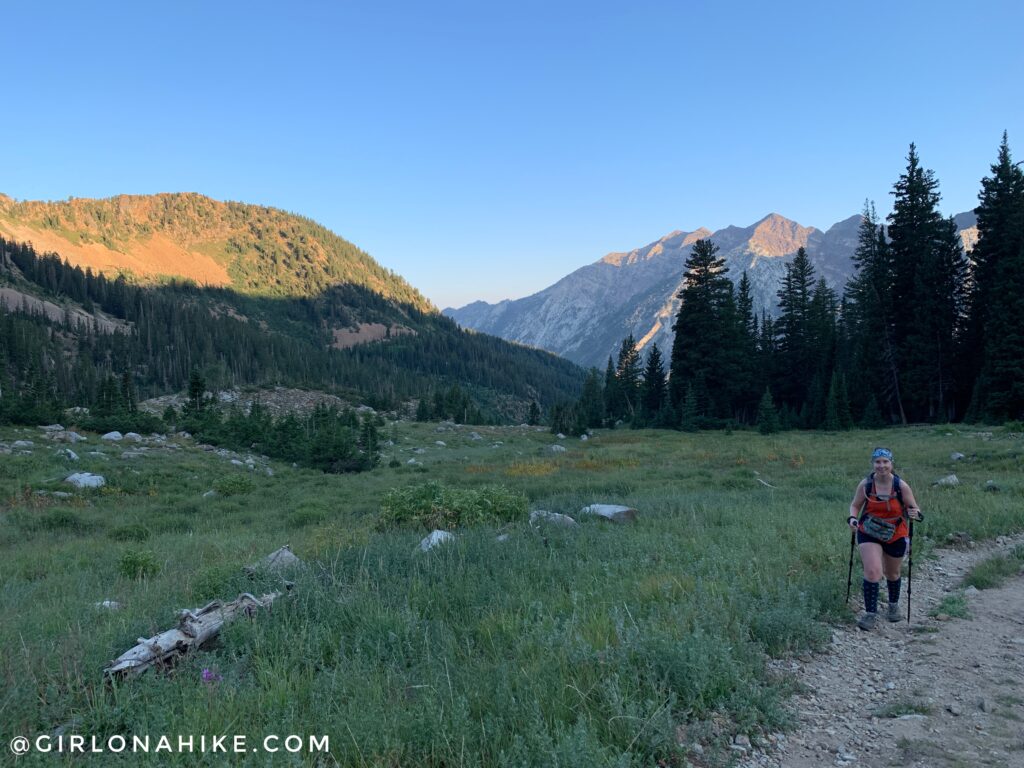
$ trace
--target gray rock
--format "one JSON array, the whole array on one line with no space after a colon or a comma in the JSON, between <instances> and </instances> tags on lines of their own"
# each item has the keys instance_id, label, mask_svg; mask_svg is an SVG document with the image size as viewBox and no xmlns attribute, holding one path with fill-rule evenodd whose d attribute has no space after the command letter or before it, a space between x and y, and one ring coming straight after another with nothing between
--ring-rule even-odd
<instances>
[{"instance_id":1,"label":"gray rock","mask_svg":"<svg viewBox=\"0 0 1024 768\"><path fill-rule=\"evenodd\" d=\"M980 710L986 713L990 714L996 711L996 707L995 702L991 699L986 697L981 699L978 704Z\"/></svg>"},{"instance_id":2,"label":"gray rock","mask_svg":"<svg viewBox=\"0 0 1024 768\"><path fill-rule=\"evenodd\" d=\"M124 440L129 440L133 442L142 442L143 438L140 434L133 432L129 432L124 435Z\"/></svg>"},{"instance_id":3,"label":"gray rock","mask_svg":"<svg viewBox=\"0 0 1024 768\"><path fill-rule=\"evenodd\" d=\"M580 436L580 440L583 441L587 441L589 440L589 436L587 434L583 434Z\"/></svg>"},{"instance_id":4,"label":"gray rock","mask_svg":"<svg viewBox=\"0 0 1024 768\"><path fill-rule=\"evenodd\" d=\"M964 591L966 595L974 595L978 594L979 590L974 586L972 585L967 587Z\"/></svg>"},{"instance_id":5,"label":"gray rock","mask_svg":"<svg viewBox=\"0 0 1024 768\"><path fill-rule=\"evenodd\" d=\"M567 452L567 449L563 446L556 444L550 447L551 452L556 453L560 453Z\"/></svg>"},{"instance_id":6,"label":"gray rock","mask_svg":"<svg viewBox=\"0 0 1024 768\"><path fill-rule=\"evenodd\" d=\"M238 459L231 459L230 462L231 464L236 466L241 467L245 466L244 462Z\"/></svg>"},{"instance_id":7,"label":"gray rock","mask_svg":"<svg viewBox=\"0 0 1024 768\"><path fill-rule=\"evenodd\" d=\"M58 456L62 456L72 461L79 461L79 456L75 452L68 448L63 448L65 449L60 449L57 453Z\"/></svg>"},{"instance_id":8,"label":"gray rock","mask_svg":"<svg viewBox=\"0 0 1024 768\"><path fill-rule=\"evenodd\" d=\"M501 534L496 537L496 541L503 543L508 542L511 538L509 534L505 533L506 534Z\"/></svg>"},{"instance_id":9,"label":"gray rock","mask_svg":"<svg viewBox=\"0 0 1024 768\"><path fill-rule=\"evenodd\" d=\"M107 599L100 602L95 603L95 607L115 611L122 609L122 604L116 601Z\"/></svg>"},{"instance_id":10,"label":"gray rock","mask_svg":"<svg viewBox=\"0 0 1024 768\"><path fill-rule=\"evenodd\" d=\"M986 492L998 492L1002 489L991 479L987 480L983 489Z\"/></svg>"},{"instance_id":11,"label":"gray rock","mask_svg":"<svg viewBox=\"0 0 1024 768\"><path fill-rule=\"evenodd\" d=\"M106 484L105 478L99 475L95 475L90 473L74 473L66 478L65 482L69 483L78 488L99 488Z\"/></svg>"},{"instance_id":12,"label":"gray rock","mask_svg":"<svg viewBox=\"0 0 1024 768\"><path fill-rule=\"evenodd\" d=\"M202 496L204 498L213 498L218 496L217 492L211 489L203 493Z\"/></svg>"},{"instance_id":13,"label":"gray rock","mask_svg":"<svg viewBox=\"0 0 1024 768\"><path fill-rule=\"evenodd\" d=\"M957 452L953 452L950 456L950 460L956 462L964 459L967 457L963 453Z\"/></svg>"},{"instance_id":14,"label":"gray rock","mask_svg":"<svg viewBox=\"0 0 1024 768\"><path fill-rule=\"evenodd\" d=\"M455 540L455 536L448 531L440 530L434 530L419 543L418 550L426 552L442 544L451 542Z\"/></svg>"},{"instance_id":15,"label":"gray rock","mask_svg":"<svg viewBox=\"0 0 1024 768\"><path fill-rule=\"evenodd\" d=\"M142 451L136 450L128 450L121 453L121 458L126 460L130 459L139 458L143 457L145 455Z\"/></svg>"},{"instance_id":16,"label":"gray rock","mask_svg":"<svg viewBox=\"0 0 1024 768\"><path fill-rule=\"evenodd\" d=\"M558 433L556 437L560 440L564 440L566 437L567 436L562 433Z\"/></svg>"},{"instance_id":17,"label":"gray rock","mask_svg":"<svg viewBox=\"0 0 1024 768\"><path fill-rule=\"evenodd\" d=\"M442 448L447 447L445 442L440 440L436 440L438 441L435 441L435 445Z\"/></svg>"},{"instance_id":18,"label":"gray rock","mask_svg":"<svg viewBox=\"0 0 1024 768\"><path fill-rule=\"evenodd\" d=\"M100 440L115 441L122 441L124 437L121 432L117 431L111 431L101 436Z\"/></svg>"},{"instance_id":19,"label":"gray rock","mask_svg":"<svg viewBox=\"0 0 1024 768\"><path fill-rule=\"evenodd\" d=\"M484 439L480 434L474 431L469 434L469 438L474 441L479 441Z\"/></svg>"},{"instance_id":20,"label":"gray rock","mask_svg":"<svg viewBox=\"0 0 1024 768\"><path fill-rule=\"evenodd\" d=\"M629 507L620 505L598 504L593 504L581 509L580 515L595 515L607 520L619 523L632 522L636 521L638 514L637 510Z\"/></svg>"},{"instance_id":21,"label":"gray rock","mask_svg":"<svg viewBox=\"0 0 1024 768\"><path fill-rule=\"evenodd\" d=\"M957 702L952 702L946 705L946 709L949 713L955 716L959 716L963 714L963 709Z\"/></svg>"},{"instance_id":22,"label":"gray rock","mask_svg":"<svg viewBox=\"0 0 1024 768\"><path fill-rule=\"evenodd\" d=\"M410 466L422 466L422 462L419 461L415 459L409 459L406 463Z\"/></svg>"},{"instance_id":23,"label":"gray rock","mask_svg":"<svg viewBox=\"0 0 1024 768\"><path fill-rule=\"evenodd\" d=\"M11 444L11 448L23 449L35 447L33 441L27 440L17 440Z\"/></svg>"},{"instance_id":24,"label":"gray rock","mask_svg":"<svg viewBox=\"0 0 1024 768\"><path fill-rule=\"evenodd\" d=\"M535 510L530 513L530 524L536 526L542 523L549 523L555 526L569 528L577 525L576 521L569 516L559 513L542 510Z\"/></svg>"},{"instance_id":25,"label":"gray rock","mask_svg":"<svg viewBox=\"0 0 1024 768\"><path fill-rule=\"evenodd\" d=\"M55 498L64 499L68 499L73 497L73 494L63 491L53 491L50 495Z\"/></svg>"},{"instance_id":26,"label":"gray rock","mask_svg":"<svg viewBox=\"0 0 1024 768\"><path fill-rule=\"evenodd\" d=\"M64 431L64 427L59 424L52 424L47 426L40 426L39 428L45 432L50 433L60 432Z\"/></svg>"},{"instance_id":27,"label":"gray rock","mask_svg":"<svg viewBox=\"0 0 1024 768\"><path fill-rule=\"evenodd\" d=\"M955 474L951 474L939 479L932 484L935 486L957 486L961 483Z\"/></svg>"}]
</instances>

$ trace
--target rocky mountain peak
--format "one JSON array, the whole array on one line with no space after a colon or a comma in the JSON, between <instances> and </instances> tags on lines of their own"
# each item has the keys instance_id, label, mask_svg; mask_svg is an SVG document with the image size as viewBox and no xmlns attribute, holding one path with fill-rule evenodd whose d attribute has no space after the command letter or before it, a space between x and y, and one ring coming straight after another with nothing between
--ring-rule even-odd
<instances>
[{"instance_id":1,"label":"rocky mountain peak","mask_svg":"<svg viewBox=\"0 0 1024 768\"><path fill-rule=\"evenodd\" d=\"M749 242L749 250L758 256L765 257L780 257L792 254L801 247L806 247L809 239L817 230L813 227L803 227L795 222L775 213L771 213L755 224Z\"/></svg>"}]
</instances>

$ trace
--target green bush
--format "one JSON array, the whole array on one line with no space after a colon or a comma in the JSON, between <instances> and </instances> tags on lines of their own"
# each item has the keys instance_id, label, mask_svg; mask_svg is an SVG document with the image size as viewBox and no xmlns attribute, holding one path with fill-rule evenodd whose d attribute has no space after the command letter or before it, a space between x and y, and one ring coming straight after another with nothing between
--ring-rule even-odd
<instances>
[{"instance_id":1,"label":"green bush","mask_svg":"<svg viewBox=\"0 0 1024 768\"><path fill-rule=\"evenodd\" d=\"M84 429L100 433L104 433L112 431L129 432L134 432L142 434L161 433L166 429L166 425L159 417L140 411L132 413L125 412L108 415L91 415L82 420L80 426Z\"/></svg>"},{"instance_id":2,"label":"green bush","mask_svg":"<svg viewBox=\"0 0 1024 768\"><path fill-rule=\"evenodd\" d=\"M422 485L391 489L385 494L380 507L381 514L380 527L385 528L396 526L409 527L424 527L428 529L453 529L457 527L483 523L502 523L522 519L526 516L528 501L524 494L501 485L483 486L477 489L461 489L447 488L435 480Z\"/></svg>"},{"instance_id":3,"label":"green bush","mask_svg":"<svg viewBox=\"0 0 1024 768\"><path fill-rule=\"evenodd\" d=\"M1009 578L1016 576L1024 569L1024 546L1019 546L1007 555L998 555L985 560L974 566L963 579L963 586L973 586L978 589L986 589L1000 586Z\"/></svg>"},{"instance_id":4,"label":"green bush","mask_svg":"<svg viewBox=\"0 0 1024 768\"><path fill-rule=\"evenodd\" d=\"M216 492L223 496L227 496L238 495L250 492L253 488L253 481L249 476L240 474L232 474L221 478L214 482L213 487Z\"/></svg>"},{"instance_id":5,"label":"green bush","mask_svg":"<svg viewBox=\"0 0 1024 768\"><path fill-rule=\"evenodd\" d=\"M146 526L137 523L133 524L119 526L108 532L111 539L122 542L133 541L139 542L147 540L150 536L151 532Z\"/></svg>"},{"instance_id":6,"label":"green bush","mask_svg":"<svg viewBox=\"0 0 1024 768\"><path fill-rule=\"evenodd\" d=\"M46 531L53 532L66 531L80 533L89 529L92 526L73 510L57 508L44 511L38 514L24 510L17 510L11 516L11 520L25 532Z\"/></svg>"},{"instance_id":7,"label":"green bush","mask_svg":"<svg viewBox=\"0 0 1024 768\"><path fill-rule=\"evenodd\" d=\"M153 575L159 571L159 565L153 552L146 550L127 550L122 556L119 562L119 573L127 579L143 579Z\"/></svg>"}]
</instances>

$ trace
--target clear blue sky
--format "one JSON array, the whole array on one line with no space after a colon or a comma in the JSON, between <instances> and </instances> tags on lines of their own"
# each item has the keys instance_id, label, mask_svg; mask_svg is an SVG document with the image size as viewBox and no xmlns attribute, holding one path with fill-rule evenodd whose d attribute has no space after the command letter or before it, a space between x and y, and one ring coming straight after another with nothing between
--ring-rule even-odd
<instances>
[{"instance_id":1,"label":"clear blue sky","mask_svg":"<svg viewBox=\"0 0 1024 768\"><path fill-rule=\"evenodd\" d=\"M941 181L944 213L971 209L1005 128L1017 158L1024 158L1024 10L1019 2L714 3L710 2L322 2L39 3L13 0L1 12L3 70L0 130L0 191L22 200L183 191L279 207L317 219L405 277L441 306L527 295L611 251L636 248L674 229L747 225L772 211L822 229L858 211L869 197L884 215L911 140Z\"/></svg>"}]
</instances>

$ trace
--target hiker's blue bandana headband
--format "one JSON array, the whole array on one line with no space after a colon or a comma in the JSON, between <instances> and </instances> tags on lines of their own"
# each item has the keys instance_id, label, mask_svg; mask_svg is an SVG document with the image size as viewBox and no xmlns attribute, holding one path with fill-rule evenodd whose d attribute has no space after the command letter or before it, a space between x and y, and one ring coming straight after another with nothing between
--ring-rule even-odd
<instances>
[{"instance_id":1,"label":"hiker's blue bandana headband","mask_svg":"<svg viewBox=\"0 0 1024 768\"><path fill-rule=\"evenodd\" d=\"M892 453L889 449L883 448L876 448L872 454L872 460L880 458L885 458L892 461L893 457Z\"/></svg>"}]
</instances>

